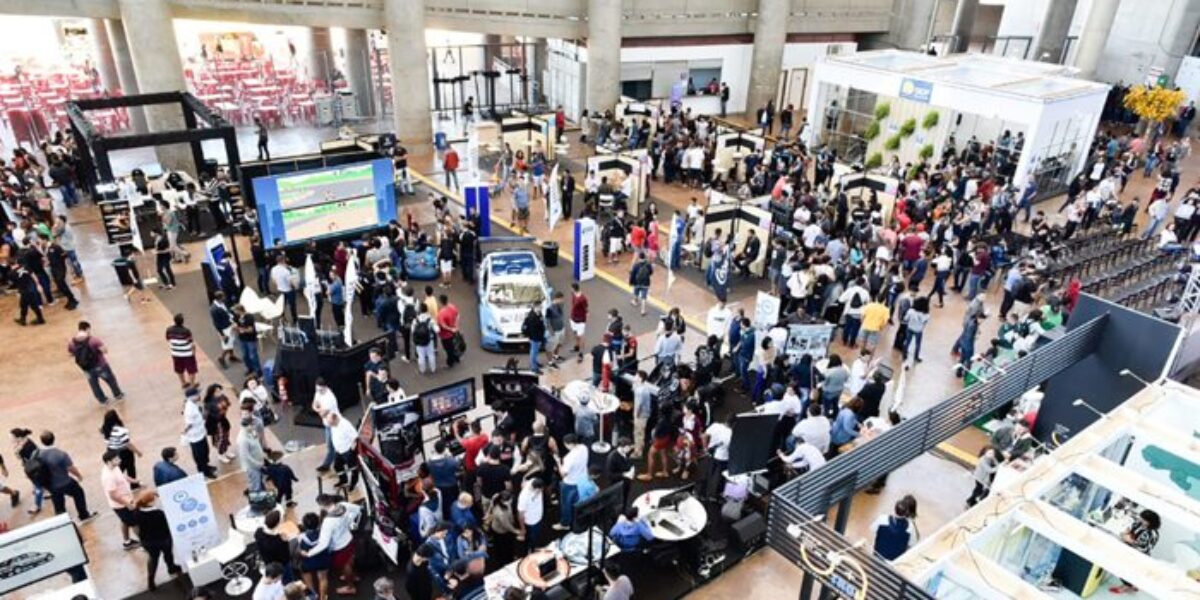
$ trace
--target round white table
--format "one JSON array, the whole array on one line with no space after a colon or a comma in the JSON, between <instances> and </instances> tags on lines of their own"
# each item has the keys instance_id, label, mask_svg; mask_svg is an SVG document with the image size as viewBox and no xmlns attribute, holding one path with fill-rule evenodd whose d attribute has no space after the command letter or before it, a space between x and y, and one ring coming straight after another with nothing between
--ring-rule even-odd
<instances>
[{"instance_id":1,"label":"round white table","mask_svg":"<svg viewBox=\"0 0 1200 600\"><path fill-rule=\"evenodd\" d=\"M581 398L587 397L590 406L600 417L600 435L591 447L592 451L602 454L608 453L612 448L611 444L603 438L603 431L606 423L604 419L618 410L620 403L618 399L614 394L603 392L596 388L587 380L576 380L566 384L561 395L561 400L575 411L579 410Z\"/></svg>"},{"instance_id":2,"label":"round white table","mask_svg":"<svg viewBox=\"0 0 1200 600\"><path fill-rule=\"evenodd\" d=\"M634 501L633 506L637 509L639 518L646 519L655 538L662 541L673 542L683 541L699 535L706 526L708 517L705 507L695 496L690 496L674 509L659 509L658 504L661 498L674 490L668 489L650 491L642 494Z\"/></svg>"}]
</instances>

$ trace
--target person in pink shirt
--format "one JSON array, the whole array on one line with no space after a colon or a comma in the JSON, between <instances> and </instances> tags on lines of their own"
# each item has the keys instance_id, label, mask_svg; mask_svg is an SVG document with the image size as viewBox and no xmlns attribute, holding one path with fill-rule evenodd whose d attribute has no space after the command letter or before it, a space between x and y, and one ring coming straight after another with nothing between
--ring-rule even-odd
<instances>
[{"instance_id":1,"label":"person in pink shirt","mask_svg":"<svg viewBox=\"0 0 1200 600\"><path fill-rule=\"evenodd\" d=\"M136 480L128 476L120 467L120 451L109 449L102 456L103 465L100 477L102 486L108 503L120 519L123 542L123 547L128 550L138 546L139 542L131 537L131 528L137 526L137 518L134 507L133 485L137 484Z\"/></svg>"}]
</instances>

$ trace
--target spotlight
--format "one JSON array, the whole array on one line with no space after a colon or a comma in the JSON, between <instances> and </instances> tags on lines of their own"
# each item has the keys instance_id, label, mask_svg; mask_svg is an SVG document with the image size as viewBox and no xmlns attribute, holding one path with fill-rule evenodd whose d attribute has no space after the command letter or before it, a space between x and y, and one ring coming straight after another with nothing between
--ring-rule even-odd
<instances>
[{"instance_id":1,"label":"spotlight","mask_svg":"<svg viewBox=\"0 0 1200 600\"><path fill-rule=\"evenodd\" d=\"M1108 415L1091 405L1082 398L1077 398L1072 403L1073 406L1078 407L1082 407L1092 412L1102 419L1107 419Z\"/></svg>"}]
</instances>

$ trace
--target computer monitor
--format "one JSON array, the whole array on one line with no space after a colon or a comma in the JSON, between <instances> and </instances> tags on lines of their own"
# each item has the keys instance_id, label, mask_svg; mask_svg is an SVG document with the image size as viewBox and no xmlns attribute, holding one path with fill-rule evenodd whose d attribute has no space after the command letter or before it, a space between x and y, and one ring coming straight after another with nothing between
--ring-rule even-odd
<instances>
[{"instance_id":1,"label":"computer monitor","mask_svg":"<svg viewBox=\"0 0 1200 600\"><path fill-rule=\"evenodd\" d=\"M687 484L668 493L660 498L657 508L674 508L681 504L694 495L695 484Z\"/></svg>"},{"instance_id":2,"label":"computer monitor","mask_svg":"<svg viewBox=\"0 0 1200 600\"><path fill-rule=\"evenodd\" d=\"M428 423L435 422L467 412L475 407L475 393L474 378L468 378L455 383L430 390L419 395L423 422Z\"/></svg>"},{"instance_id":3,"label":"computer monitor","mask_svg":"<svg viewBox=\"0 0 1200 600\"><path fill-rule=\"evenodd\" d=\"M570 407L554 396L547 390L540 386L535 386L532 391L533 400L536 411L544 416L548 431L555 440L559 441L567 434L574 432L574 412Z\"/></svg>"}]
</instances>

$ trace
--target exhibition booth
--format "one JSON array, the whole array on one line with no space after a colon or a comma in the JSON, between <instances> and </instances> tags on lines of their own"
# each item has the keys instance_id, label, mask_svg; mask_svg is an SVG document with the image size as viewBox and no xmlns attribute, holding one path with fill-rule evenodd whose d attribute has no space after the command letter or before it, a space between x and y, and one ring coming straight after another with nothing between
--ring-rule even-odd
<instances>
[{"instance_id":1,"label":"exhibition booth","mask_svg":"<svg viewBox=\"0 0 1200 600\"><path fill-rule=\"evenodd\" d=\"M646 200L648 186L646 180L649 176L649 161L648 152L644 149L613 153L599 149L599 154L587 158L587 173L595 173L599 181L605 181L614 190L614 194L599 194L598 207L601 212L610 212L623 203L626 214L639 215Z\"/></svg>"},{"instance_id":2,"label":"exhibition booth","mask_svg":"<svg viewBox=\"0 0 1200 600\"><path fill-rule=\"evenodd\" d=\"M813 71L808 109L816 140L835 148L841 161L865 163L869 168L889 163L893 157L913 165L925 157L939 158L951 147L958 156L981 155L988 145L994 146L993 158L1000 173L1010 177L1018 188L1035 179L1040 198L1062 192L1072 176L1083 168L1110 86L1072 77L1072 69L1060 65L975 54L958 54L940 57L895 49L822 57ZM972 150L972 141L978 142L979 152Z\"/></svg>"}]
</instances>

